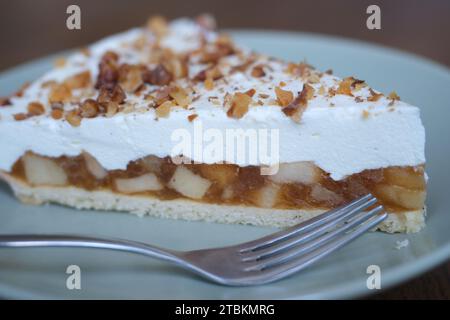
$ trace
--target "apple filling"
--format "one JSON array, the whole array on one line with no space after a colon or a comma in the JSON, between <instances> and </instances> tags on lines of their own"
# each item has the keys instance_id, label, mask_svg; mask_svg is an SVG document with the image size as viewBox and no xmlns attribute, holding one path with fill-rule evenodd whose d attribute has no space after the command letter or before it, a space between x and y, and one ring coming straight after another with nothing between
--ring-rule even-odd
<instances>
[{"instance_id":1,"label":"apple filling","mask_svg":"<svg viewBox=\"0 0 450 320\"><path fill-rule=\"evenodd\" d=\"M325 172L310 162L301 162L281 164L276 175L261 175L260 167L254 166L241 167L230 164L174 164L169 157L163 158L149 156L129 163L126 170L105 170L94 157L86 153L73 157L63 156L56 158L45 157L27 151L14 165L10 174L32 186L72 186L90 190L109 190L119 194L146 196L166 200L183 198L208 203L254 206L263 208L296 209L334 208L371 191L390 212L398 212L422 209L424 205L426 185L423 166L407 167L391 167L382 169L368 170L352 175L340 181L335 181Z\"/></svg>"}]
</instances>

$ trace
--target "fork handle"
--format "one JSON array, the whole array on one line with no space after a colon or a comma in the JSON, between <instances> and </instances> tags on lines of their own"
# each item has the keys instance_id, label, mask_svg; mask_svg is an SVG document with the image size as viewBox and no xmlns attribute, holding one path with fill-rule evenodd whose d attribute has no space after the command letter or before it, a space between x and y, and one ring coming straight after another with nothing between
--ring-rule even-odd
<instances>
[{"instance_id":1,"label":"fork handle","mask_svg":"<svg viewBox=\"0 0 450 320\"><path fill-rule=\"evenodd\" d=\"M81 236L67 235L43 235L21 234L13 235L0 235L0 248L10 248L43 247L74 247L83 248L106 249L125 252L134 253L179 264L181 263L176 251L167 250L143 243L119 239L107 239Z\"/></svg>"}]
</instances>

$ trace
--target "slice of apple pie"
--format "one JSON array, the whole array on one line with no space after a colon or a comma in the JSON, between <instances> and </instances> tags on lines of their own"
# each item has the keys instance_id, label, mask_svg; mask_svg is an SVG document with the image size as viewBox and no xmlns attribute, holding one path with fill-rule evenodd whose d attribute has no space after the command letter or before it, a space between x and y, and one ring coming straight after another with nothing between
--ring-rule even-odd
<instances>
[{"instance_id":1,"label":"slice of apple pie","mask_svg":"<svg viewBox=\"0 0 450 320\"><path fill-rule=\"evenodd\" d=\"M180 19L169 23L160 17L151 18L145 27L134 29L102 40L56 63L54 69L15 94L0 101L0 176L9 183L18 198L24 202L36 204L54 202L82 209L118 210L163 217L276 226L288 226L307 219L370 192L377 196L391 215L378 228L388 232L416 232L424 226L424 205L426 190L424 146L425 136L418 108L405 103L394 93L385 95L369 87L364 81L351 77L340 79L330 71L320 72L304 62L291 63L263 55L235 45L228 36L214 31L214 21L207 15L194 20Z\"/></svg>"}]
</instances>

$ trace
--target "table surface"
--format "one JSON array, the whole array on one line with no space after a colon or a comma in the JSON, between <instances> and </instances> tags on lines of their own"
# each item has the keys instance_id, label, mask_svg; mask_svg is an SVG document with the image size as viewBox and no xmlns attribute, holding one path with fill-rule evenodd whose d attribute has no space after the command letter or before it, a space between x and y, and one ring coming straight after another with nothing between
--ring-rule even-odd
<instances>
[{"instance_id":1,"label":"table surface","mask_svg":"<svg viewBox=\"0 0 450 320\"><path fill-rule=\"evenodd\" d=\"M450 1L431 0L427 1L417 0L375 1L381 9L381 30L368 30L365 23L367 18L366 9L374 1L364 0L343 0L339 1L327 0L283 0L273 7L273 1L267 0L233 1L233 0L212 2L208 0L195 0L187 1L167 0L157 3L136 0L120 1L96 0L98 1L80 0L76 2L80 7L82 15L82 29L69 31L64 25L67 17L66 8L74 1L66 0L57 1L47 0L40 0L39 5L29 0L1 1L0 38L2 45L2 59L0 59L0 70L7 68L28 60L69 48L80 47L106 35L144 23L148 16L159 13L169 17L192 16L205 11L213 13L217 18L221 28L265 28L323 33L359 39L397 48L424 56L450 67L450 42L442 40L450 38ZM450 299L450 261L423 275L391 289L372 295L369 299ZM15 32L10 32L13 25Z\"/></svg>"}]
</instances>

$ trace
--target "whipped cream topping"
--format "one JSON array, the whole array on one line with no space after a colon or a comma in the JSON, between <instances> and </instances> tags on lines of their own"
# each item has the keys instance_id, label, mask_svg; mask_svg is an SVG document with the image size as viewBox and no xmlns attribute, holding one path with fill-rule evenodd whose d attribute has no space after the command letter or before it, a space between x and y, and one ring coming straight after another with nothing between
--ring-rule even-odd
<instances>
[{"instance_id":1,"label":"whipped cream topping","mask_svg":"<svg viewBox=\"0 0 450 320\"><path fill-rule=\"evenodd\" d=\"M209 128L224 131L228 129L279 129L279 162L312 161L337 181L362 170L396 166L413 166L425 163L424 151L425 135L418 108L400 101L381 96L377 99L370 99L377 92L366 86L353 88L351 95L337 93L342 80L332 75L313 70L314 79L295 76L285 70L290 67L287 62L253 53L242 47L239 52L221 58L217 65L224 77L215 81L213 88L207 88L203 81L191 82L195 75L211 66L202 62L196 52L199 48L215 41L218 35L191 20L180 19L172 22L165 36L157 40L154 34L146 28L139 28L106 38L90 46L88 55L78 52L69 57L63 67L53 69L31 84L20 97L12 97L10 106L0 106L0 170L9 171L16 160L28 150L45 156L56 157L63 155L74 156L86 151L96 158L106 170L125 169L129 162L148 155L169 156L176 142L171 139L171 134L180 127L193 133L195 122L200 120L204 130ZM98 65L104 53L109 50L116 52L121 63L151 65L152 46L157 42L160 47L165 48L176 54L189 54L188 76L174 81L181 87L193 87L189 94L192 100L187 108L174 107L168 118L159 118L143 94L127 94L126 104L133 107L130 112L119 112L110 118L100 117L82 119L80 126L74 127L65 120L55 120L50 115L51 107L48 101L49 89L43 84L53 81L59 82L88 69L94 82L98 74ZM314 95L309 101L299 123L284 114L278 102L275 87L297 94L303 90L305 82L314 88ZM224 106L227 94L255 90L249 110L241 119L229 118ZM33 101L40 101L47 113L20 121L14 119L15 114L26 112L28 104ZM275 165L273 158L253 160L249 157L232 162L238 165ZM92 87L88 90L73 90L74 99L96 98L99 92ZM251 74L253 67L263 65L265 75L257 78ZM205 163L213 163L217 161L216 157L196 159L193 153L193 160ZM77 107L79 100L63 104L64 111ZM150 93L159 88L154 85L146 85L144 91ZM193 122L187 118L192 114L198 115Z\"/></svg>"}]
</instances>

